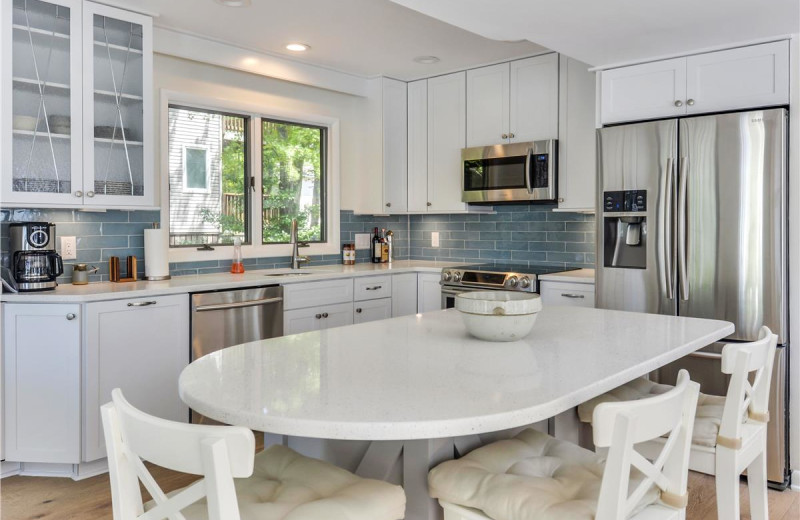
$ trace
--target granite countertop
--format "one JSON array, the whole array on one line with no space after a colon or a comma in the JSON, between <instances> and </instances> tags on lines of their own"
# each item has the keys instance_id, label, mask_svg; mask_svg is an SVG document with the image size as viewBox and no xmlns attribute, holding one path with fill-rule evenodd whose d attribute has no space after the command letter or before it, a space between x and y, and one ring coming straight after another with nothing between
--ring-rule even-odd
<instances>
[{"instance_id":1,"label":"granite countertop","mask_svg":"<svg viewBox=\"0 0 800 520\"><path fill-rule=\"evenodd\" d=\"M543 308L531 334L519 341L506 343L483 342L468 335L458 312L450 309L258 341L223 349L198 359L183 370L179 382L181 399L193 409L213 419L271 433L331 439L392 440L439 438L498 431L544 420L656 369L731 334L734 325L724 321L574 307Z\"/></svg>"}]
</instances>

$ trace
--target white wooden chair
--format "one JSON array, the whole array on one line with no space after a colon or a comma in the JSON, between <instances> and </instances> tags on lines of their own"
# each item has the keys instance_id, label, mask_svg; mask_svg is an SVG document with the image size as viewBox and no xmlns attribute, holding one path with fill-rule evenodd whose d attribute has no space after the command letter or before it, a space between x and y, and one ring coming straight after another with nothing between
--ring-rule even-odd
<instances>
[{"instance_id":1,"label":"white wooden chair","mask_svg":"<svg viewBox=\"0 0 800 520\"><path fill-rule=\"evenodd\" d=\"M590 451L530 429L524 431L514 439L494 443L477 449L458 460L448 461L434 468L429 475L430 495L438 499L445 512L444 520L529 519L564 519L593 517L597 520L618 520L629 518L640 520L684 519L687 502L688 458L699 385L691 381L686 371L681 371L675 388L664 394L636 401L600 404L595 410L594 443L609 448L607 461ZM669 434L659 456L651 462L636 451L635 444L665 435Z\"/></svg>"},{"instance_id":2,"label":"white wooden chair","mask_svg":"<svg viewBox=\"0 0 800 520\"><path fill-rule=\"evenodd\" d=\"M282 446L272 446L254 457L255 443L253 432L243 427L184 424L153 417L135 408L126 401L118 388L112 391L112 401L101 407L108 459L114 520L185 520L189 518L220 520L301 518L311 520L400 520L405 514L405 496L401 487L378 481L360 478L344 470L314 459L308 459ZM168 495L163 492L146 467L144 460L173 470L205 477L187 487ZM139 480L153 497L153 504L143 504Z\"/></svg>"},{"instance_id":3,"label":"white wooden chair","mask_svg":"<svg viewBox=\"0 0 800 520\"><path fill-rule=\"evenodd\" d=\"M701 394L700 401L711 401L710 414L701 420L719 422L719 430L713 446L692 443L689 465L690 469L715 476L716 483L718 518L724 520L739 519L739 477L746 468L750 498L751 517L755 520L767 520L766 436L769 417L768 406L773 366L778 337L768 328L763 326L759 333L759 339L753 342L727 344L722 351L721 371L731 376L727 393L721 408L714 403L722 398ZM645 456L651 456L663 447L665 439L656 439L642 445L640 449ZM651 392L663 390L669 386L638 381L630 383L628 391L635 392L634 388L646 383ZM578 413L583 416L589 414L593 406L606 401L608 394L581 406ZM616 395L630 395L624 389Z\"/></svg>"}]
</instances>

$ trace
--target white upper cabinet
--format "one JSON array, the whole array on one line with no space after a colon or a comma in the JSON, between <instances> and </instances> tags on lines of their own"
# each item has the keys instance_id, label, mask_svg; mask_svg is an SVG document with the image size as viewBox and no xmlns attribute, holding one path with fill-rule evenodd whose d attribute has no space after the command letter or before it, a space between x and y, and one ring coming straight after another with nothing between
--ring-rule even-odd
<instances>
[{"instance_id":1,"label":"white upper cabinet","mask_svg":"<svg viewBox=\"0 0 800 520\"><path fill-rule=\"evenodd\" d=\"M789 104L789 41L781 41L772 43L692 56L687 58L687 113L691 114L736 109Z\"/></svg>"},{"instance_id":2,"label":"white upper cabinet","mask_svg":"<svg viewBox=\"0 0 800 520\"><path fill-rule=\"evenodd\" d=\"M428 80L411 81L408 85L408 134L407 138L408 154L408 210L412 212L422 212L427 211L428 193Z\"/></svg>"},{"instance_id":3,"label":"white upper cabinet","mask_svg":"<svg viewBox=\"0 0 800 520\"><path fill-rule=\"evenodd\" d=\"M601 118L602 124L732 110L789 104L789 41L763 44L608 70L602 72L602 97Z\"/></svg>"},{"instance_id":4,"label":"white upper cabinet","mask_svg":"<svg viewBox=\"0 0 800 520\"><path fill-rule=\"evenodd\" d=\"M467 147L487 146L507 143L509 138L509 95L510 63L505 63L497 65L467 70Z\"/></svg>"},{"instance_id":5,"label":"white upper cabinet","mask_svg":"<svg viewBox=\"0 0 800 520\"><path fill-rule=\"evenodd\" d=\"M678 58L639 65L602 71L602 88L601 117L603 124L607 123L668 117L677 117L685 114L686 85L686 58Z\"/></svg>"},{"instance_id":6,"label":"white upper cabinet","mask_svg":"<svg viewBox=\"0 0 800 520\"><path fill-rule=\"evenodd\" d=\"M557 138L558 131L559 68L558 54L550 53L545 55L471 70L467 71L467 147L473 147Z\"/></svg>"},{"instance_id":7,"label":"white upper cabinet","mask_svg":"<svg viewBox=\"0 0 800 520\"><path fill-rule=\"evenodd\" d=\"M2 202L12 205L50 206L155 207L155 183L152 150L152 49L151 18L81 0L7 0L0 7L1 50L4 65L2 75Z\"/></svg>"},{"instance_id":8,"label":"white upper cabinet","mask_svg":"<svg viewBox=\"0 0 800 520\"><path fill-rule=\"evenodd\" d=\"M467 206L461 199L461 151L465 146L466 140L466 72L459 72L451 74L428 79L428 190L426 206L429 211L465 211Z\"/></svg>"},{"instance_id":9,"label":"white upper cabinet","mask_svg":"<svg viewBox=\"0 0 800 520\"><path fill-rule=\"evenodd\" d=\"M522 142L553 139L558 137L559 63L558 54L553 53L521 60L510 62L510 99L509 142Z\"/></svg>"},{"instance_id":10,"label":"white upper cabinet","mask_svg":"<svg viewBox=\"0 0 800 520\"><path fill-rule=\"evenodd\" d=\"M72 193L82 191L81 106L81 0L26 1L4 0L0 6L0 52L2 56L2 154L2 203L34 202L55 205L82 203Z\"/></svg>"},{"instance_id":11,"label":"white upper cabinet","mask_svg":"<svg viewBox=\"0 0 800 520\"><path fill-rule=\"evenodd\" d=\"M589 65L562 55L560 59L559 144L558 209L566 211L594 211L596 204L596 141L595 132L596 100L596 78L594 72L589 72Z\"/></svg>"},{"instance_id":12,"label":"white upper cabinet","mask_svg":"<svg viewBox=\"0 0 800 520\"><path fill-rule=\"evenodd\" d=\"M383 202L386 213L406 213L408 208L407 162L408 158L407 141L408 134L407 129L407 83L387 78L383 78L382 90L383 100Z\"/></svg>"},{"instance_id":13,"label":"white upper cabinet","mask_svg":"<svg viewBox=\"0 0 800 520\"><path fill-rule=\"evenodd\" d=\"M98 206L154 206L153 146L152 20L148 17L86 1L83 8L84 136L85 177L84 182L84 203Z\"/></svg>"}]
</instances>

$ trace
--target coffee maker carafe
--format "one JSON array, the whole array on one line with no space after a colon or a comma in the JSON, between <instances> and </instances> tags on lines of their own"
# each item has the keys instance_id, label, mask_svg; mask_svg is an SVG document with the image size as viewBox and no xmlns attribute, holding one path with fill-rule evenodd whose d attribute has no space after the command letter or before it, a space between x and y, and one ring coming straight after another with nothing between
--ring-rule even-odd
<instances>
[{"instance_id":1,"label":"coffee maker carafe","mask_svg":"<svg viewBox=\"0 0 800 520\"><path fill-rule=\"evenodd\" d=\"M10 269L20 291L30 291L53 290L57 285L56 278L63 273L63 265L61 257L55 250L55 224L40 222L30 222L28 223L13 223L9 225L11 261Z\"/></svg>"}]
</instances>

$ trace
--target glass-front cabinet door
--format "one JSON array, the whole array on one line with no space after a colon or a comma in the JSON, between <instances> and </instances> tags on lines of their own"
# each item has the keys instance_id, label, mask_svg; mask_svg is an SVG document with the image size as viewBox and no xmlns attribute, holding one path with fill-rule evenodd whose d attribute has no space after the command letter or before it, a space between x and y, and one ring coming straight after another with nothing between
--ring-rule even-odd
<instances>
[{"instance_id":1,"label":"glass-front cabinet door","mask_svg":"<svg viewBox=\"0 0 800 520\"><path fill-rule=\"evenodd\" d=\"M7 202L31 202L37 204L82 204L81 93L81 0L3 0L0 4L2 24L0 28L3 70L0 97L2 104L2 201Z\"/></svg>"},{"instance_id":2,"label":"glass-front cabinet door","mask_svg":"<svg viewBox=\"0 0 800 520\"><path fill-rule=\"evenodd\" d=\"M148 17L86 1L83 8L84 136L84 203L108 207L115 206L154 206L152 142L152 20Z\"/></svg>"}]
</instances>

